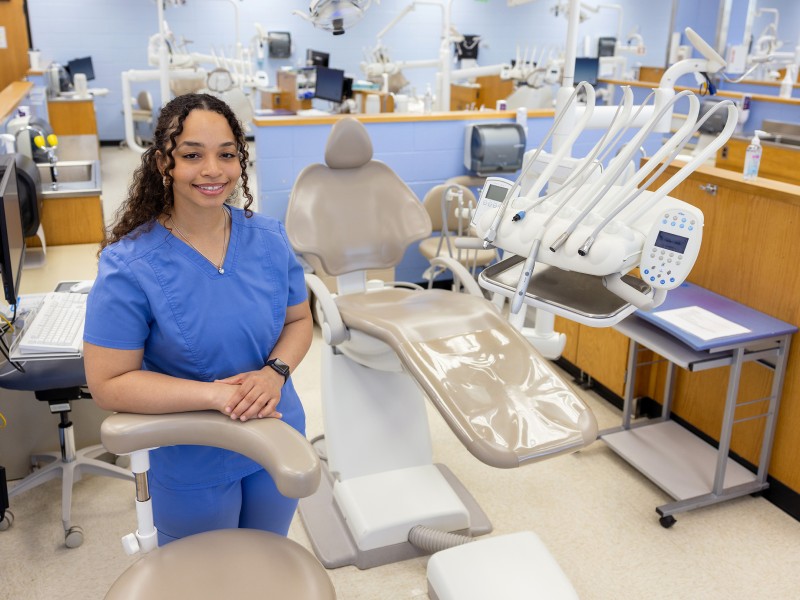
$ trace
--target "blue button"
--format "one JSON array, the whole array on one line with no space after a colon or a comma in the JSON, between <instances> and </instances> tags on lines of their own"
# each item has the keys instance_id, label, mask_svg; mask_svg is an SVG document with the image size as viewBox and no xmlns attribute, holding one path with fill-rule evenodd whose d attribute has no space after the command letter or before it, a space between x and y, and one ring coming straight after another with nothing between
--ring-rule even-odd
<instances>
[{"instance_id":1,"label":"blue button","mask_svg":"<svg viewBox=\"0 0 800 600\"><path fill-rule=\"evenodd\" d=\"M650 279L650 281L655 281L655 277L651 276Z\"/></svg>"},{"instance_id":2,"label":"blue button","mask_svg":"<svg viewBox=\"0 0 800 600\"><path fill-rule=\"evenodd\" d=\"M682 218L681 220L684 224L687 220L686 218Z\"/></svg>"},{"instance_id":3,"label":"blue button","mask_svg":"<svg viewBox=\"0 0 800 600\"><path fill-rule=\"evenodd\" d=\"M679 224L681 225L678 227L683 228L686 226L684 224Z\"/></svg>"},{"instance_id":4,"label":"blue button","mask_svg":"<svg viewBox=\"0 0 800 600\"><path fill-rule=\"evenodd\" d=\"M662 224L666 224L667 222L667 221L665 218L663 221L662 219Z\"/></svg>"},{"instance_id":5,"label":"blue button","mask_svg":"<svg viewBox=\"0 0 800 600\"><path fill-rule=\"evenodd\" d=\"M688 230L691 231L695 228L694 227L690 225L689 227L688 225Z\"/></svg>"},{"instance_id":6,"label":"blue button","mask_svg":"<svg viewBox=\"0 0 800 600\"><path fill-rule=\"evenodd\" d=\"M675 282L675 278L673 277L671 277L670 280L671 283L674 283Z\"/></svg>"},{"instance_id":7,"label":"blue button","mask_svg":"<svg viewBox=\"0 0 800 600\"><path fill-rule=\"evenodd\" d=\"M661 285L662 284L665 284L665 280L661 279L663 280L660 280Z\"/></svg>"}]
</instances>

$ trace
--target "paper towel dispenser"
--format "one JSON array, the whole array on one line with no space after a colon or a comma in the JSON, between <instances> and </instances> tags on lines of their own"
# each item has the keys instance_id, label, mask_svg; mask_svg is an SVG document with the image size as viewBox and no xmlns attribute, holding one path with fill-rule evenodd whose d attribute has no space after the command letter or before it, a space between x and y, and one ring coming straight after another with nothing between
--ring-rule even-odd
<instances>
[{"instance_id":1,"label":"paper towel dispenser","mask_svg":"<svg viewBox=\"0 0 800 600\"><path fill-rule=\"evenodd\" d=\"M521 169L526 145L526 135L523 127L516 123L488 123L486 124L471 124L466 127L464 161L465 167L480 176L485 176L497 173L512 173Z\"/></svg>"}]
</instances>

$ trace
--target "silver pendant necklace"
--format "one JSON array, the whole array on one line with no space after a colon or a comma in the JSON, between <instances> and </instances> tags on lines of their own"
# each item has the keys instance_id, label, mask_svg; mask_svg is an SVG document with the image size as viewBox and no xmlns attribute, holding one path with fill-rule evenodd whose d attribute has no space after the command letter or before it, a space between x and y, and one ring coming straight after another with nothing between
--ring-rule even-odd
<instances>
[{"instance_id":1,"label":"silver pendant necklace","mask_svg":"<svg viewBox=\"0 0 800 600\"><path fill-rule=\"evenodd\" d=\"M193 250L202 256L216 268L219 274L224 274L225 271L223 267L227 252L228 244L227 225L229 216L228 212L223 205L222 210L224 214L223 237L222 257L219 264L214 263L194 246L187 236L183 233L174 220L172 215L169 216L169 219L175 229L179 234Z\"/></svg>"}]
</instances>

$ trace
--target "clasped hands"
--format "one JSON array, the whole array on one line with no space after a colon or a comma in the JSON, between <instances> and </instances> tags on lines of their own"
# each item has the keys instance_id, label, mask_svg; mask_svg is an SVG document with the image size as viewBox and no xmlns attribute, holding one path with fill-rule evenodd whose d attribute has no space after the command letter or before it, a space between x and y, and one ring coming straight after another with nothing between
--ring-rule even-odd
<instances>
[{"instance_id":1,"label":"clasped hands","mask_svg":"<svg viewBox=\"0 0 800 600\"><path fill-rule=\"evenodd\" d=\"M284 377L269 367L260 370L246 372L223 379L216 380L214 384L224 384L226 388L220 388L220 397L222 401L220 412L229 415L231 419L245 421L252 418L281 418L282 414L276 410L281 397L281 391L285 382Z\"/></svg>"}]
</instances>

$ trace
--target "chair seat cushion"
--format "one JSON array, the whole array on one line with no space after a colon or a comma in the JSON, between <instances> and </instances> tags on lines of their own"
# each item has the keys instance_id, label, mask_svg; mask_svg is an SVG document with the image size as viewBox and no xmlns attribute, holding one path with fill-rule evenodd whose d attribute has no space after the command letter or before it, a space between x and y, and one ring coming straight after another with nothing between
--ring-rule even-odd
<instances>
[{"instance_id":1,"label":"chair seat cushion","mask_svg":"<svg viewBox=\"0 0 800 600\"><path fill-rule=\"evenodd\" d=\"M333 600L336 595L326 571L312 554L292 540L269 532L247 529L227 529L207 532L181 539L159 548L143 556L120 576L109 591L105 598L115 600L192 598L193 600L226 598L251 599Z\"/></svg>"},{"instance_id":2,"label":"chair seat cushion","mask_svg":"<svg viewBox=\"0 0 800 600\"><path fill-rule=\"evenodd\" d=\"M393 348L405 368L418 383L451 428L472 454L485 463L497 467L508 468L580 449L596 439L597 423L592 413L554 369L512 325L500 315L489 301L475 296L434 289L422 291L394 288L382 288L361 293L341 295L335 300L345 325L381 340Z\"/></svg>"}]
</instances>

